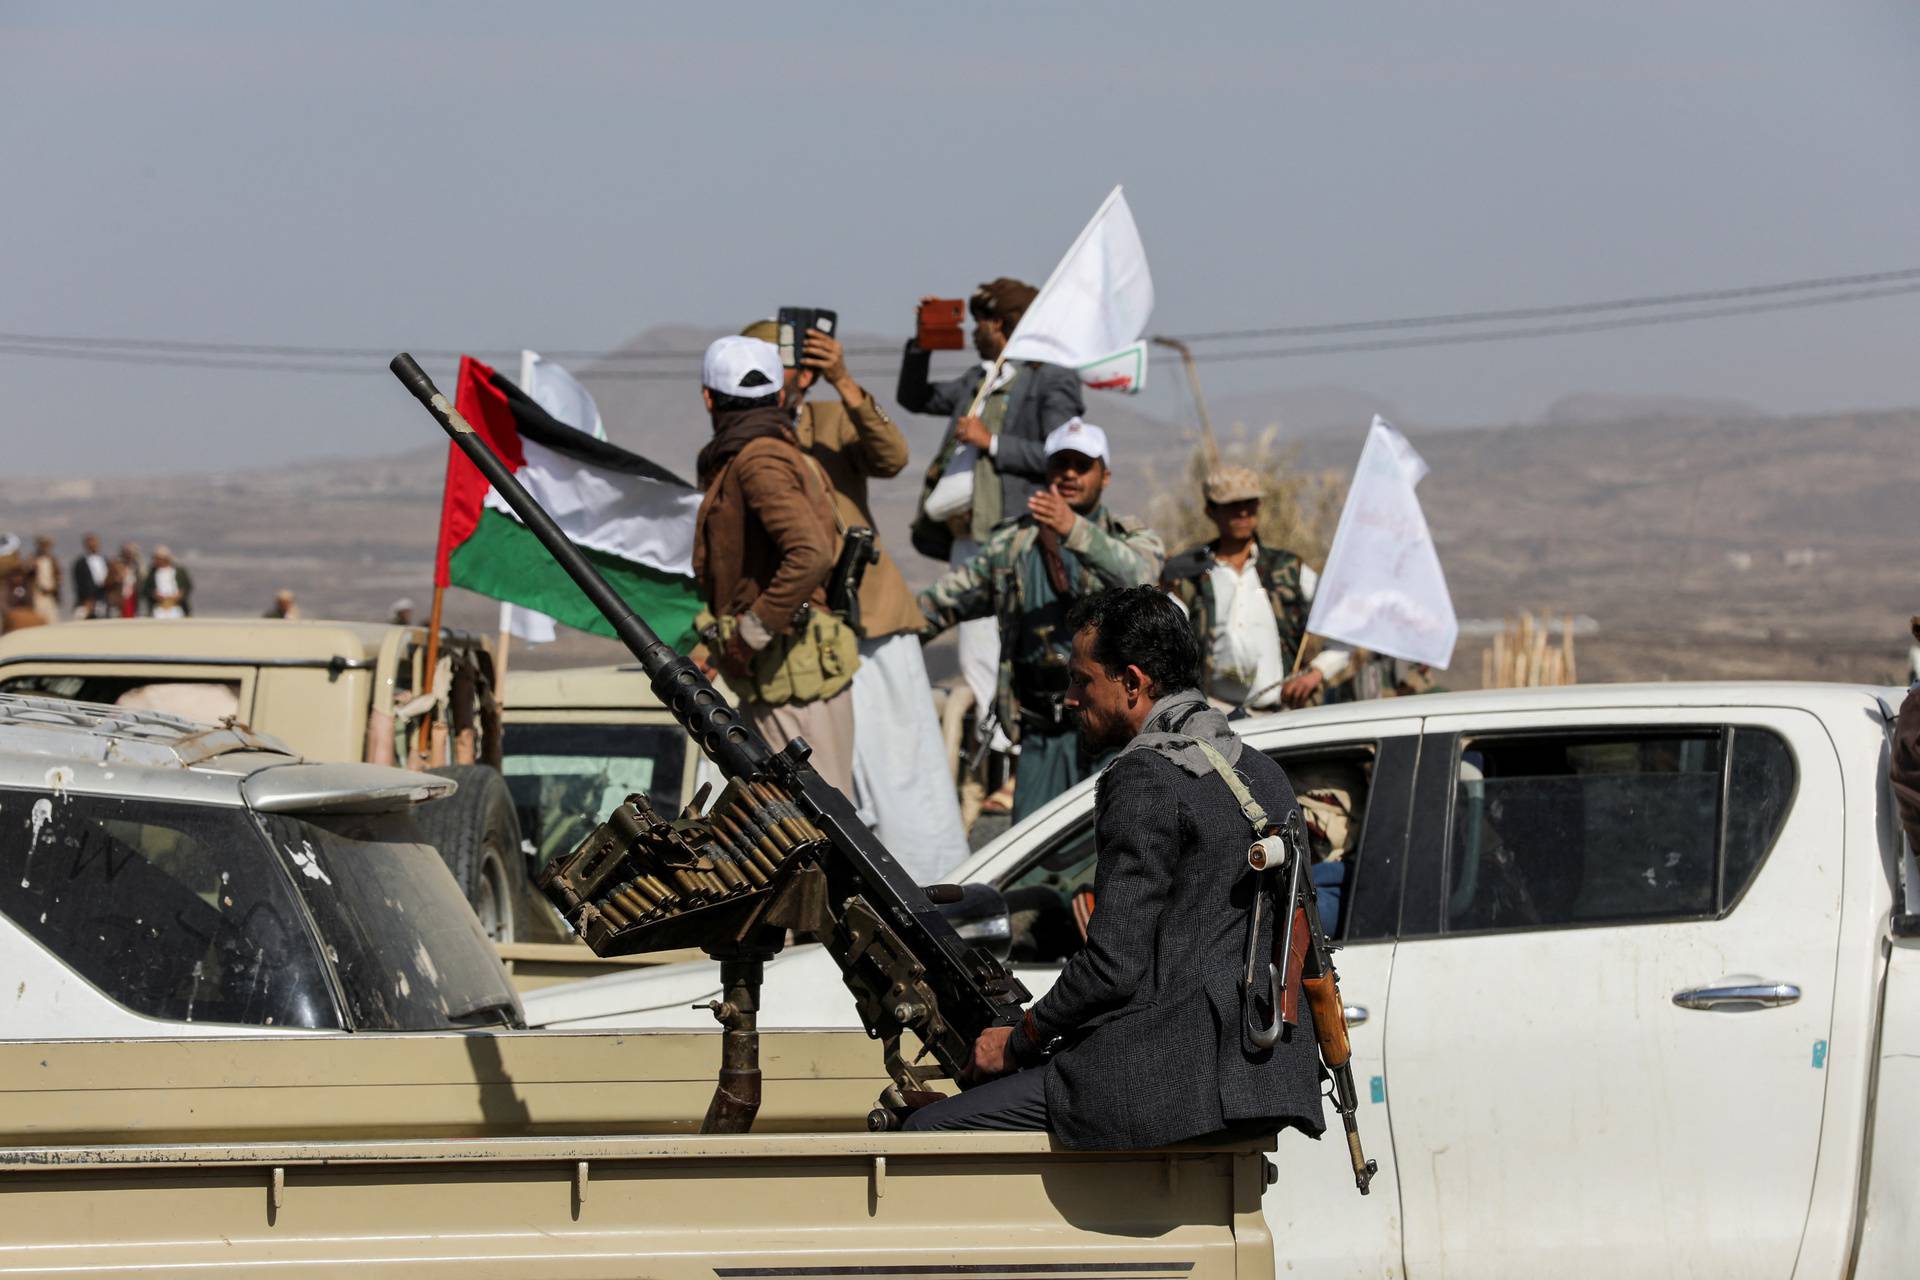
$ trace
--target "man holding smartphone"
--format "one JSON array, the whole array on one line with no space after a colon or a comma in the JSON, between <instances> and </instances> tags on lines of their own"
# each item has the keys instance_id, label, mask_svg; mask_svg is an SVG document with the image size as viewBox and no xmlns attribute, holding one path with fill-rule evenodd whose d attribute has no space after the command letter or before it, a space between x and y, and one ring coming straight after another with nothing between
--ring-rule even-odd
<instances>
[{"instance_id":1,"label":"man holding smartphone","mask_svg":"<svg viewBox=\"0 0 1920 1280\"><path fill-rule=\"evenodd\" d=\"M899 861L922 884L940 883L969 853L917 633L925 622L895 562L876 536L877 562L869 564L859 592L861 662L853 678L854 754L853 780L856 805ZM831 488L840 526L864 525L877 530L868 495L868 480L898 475L909 459L909 446L901 431L849 373L840 340L816 329L794 334L786 345L775 321L760 321L744 329L742 335L776 343L793 352L794 364L785 368L785 405L796 410L794 428L800 447L818 462ZM838 401L806 397L822 381L834 389Z\"/></svg>"},{"instance_id":2,"label":"man holding smartphone","mask_svg":"<svg viewBox=\"0 0 1920 1280\"><path fill-rule=\"evenodd\" d=\"M896 394L897 403L912 413L948 416L950 427L927 472L911 535L914 548L955 568L975 556L997 528L1024 515L1030 495L1047 484L1045 442L1050 431L1085 413L1082 386L1074 370L1038 362L1000 363L999 357L1039 290L1023 281L1003 276L980 286L966 303L973 322L973 348L981 362L950 381L929 382L930 352L915 337L906 343ZM960 670L982 714L994 704L1001 640L990 618L959 625L957 636ZM991 738L995 749L1005 749L1010 728L1002 723ZM994 380L976 410L974 402L987 378ZM938 299L922 299L923 310Z\"/></svg>"}]
</instances>

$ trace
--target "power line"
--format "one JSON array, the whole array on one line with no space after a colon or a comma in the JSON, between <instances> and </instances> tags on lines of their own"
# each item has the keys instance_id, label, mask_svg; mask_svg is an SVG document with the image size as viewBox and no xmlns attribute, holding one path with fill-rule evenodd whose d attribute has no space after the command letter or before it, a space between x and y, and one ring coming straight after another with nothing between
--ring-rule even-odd
<instances>
[{"instance_id":1,"label":"power line","mask_svg":"<svg viewBox=\"0 0 1920 1280\"><path fill-rule=\"evenodd\" d=\"M312 362L212 356L26 346L0 341L0 353L98 363L199 368L280 373L286 372L338 376L389 376L385 361L391 358L393 351L377 351L378 363L331 364ZM582 376L595 380L684 381L698 376L698 365L683 369L625 370L585 370ZM852 370L861 378L891 377L897 370ZM415 351L416 358L452 358L451 354L424 354Z\"/></svg>"},{"instance_id":2,"label":"power line","mask_svg":"<svg viewBox=\"0 0 1920 1280\"><path fill-rule=\"evenodd\" d=\"M142 338L109 338L0 332L0 341L24 352L25 347L69 347L84 350L175 353L229 357L282 357L390 360L394 348L315 346L201 341ZM698 360L704 355L704 350L610 351L554 348L540 351L544 358L591 361ZM464 354L493 361L519 357L521 350L476 348L454 349L411 348L411 353L421 360L456 359ZM883 355L897 353L898 347L844 347L846 355Z\"/></svg>"},{"instance_id":3,"label":"power line","mask_svg":"<svg viewBox=\"0 0 1920 1280\"><path fill-rule=\"evenodd\" d=\"M1668 314L1628 317L1576 323L1467 333L1324 344L1195 355L1196 362L1217 363L1377 351L1452 346L1610 331L1850 303L1920 293L1920 283L1892 287Z\"/></svg>"},{"instance_id":4,"label":"power line","mask_svg":"<svg viewBox=\"0 0 1920 1280\"><path fill-rule=\"evenodd\" d=\"M1197 354L1197 361L1217 363L1458 345L1600 332L1866 301L1920 292L1920 268L1703 291L1516 309L1184 335L1182 341L1195 342L1264 336L1311 336L1650 309L1707 301L1760 297L1773 299L1745 305L1466 333ZM0 353L100 363L378 377L393 350L389 348L259 344L140 338L121 339L0 332ZM703 351L595 352L572 349L547 349L546 356L595 362L579 372L592 380L679 381L689 376L686 368L660 369L605 368L606 361L699 361ZM453 360L464 354L502 360L519 354L515 349L411 349L418 359ZM1847 285L1911 281L1887 287L1784 297ZM849 356L892 355L897 347L846 347ZM892 371L858 370L857 377L888 377ZM340 360L379 362L365 365Z\"/></svg>"},{"instance_id":5,"label":"power line","mask_svg":"<svg viewBox=\"0 0 1920 1280\"><path fill-rule=\"evenodd\" d=\"M1220 331L1176 336L1189 343L1271 337L1299 337L1408 328L1446 326L1551 318L1562 316L1683 305L1920 279L1920 267L1684 293L1643 296L1525 308L1452 313L1362 321Z\"/></svg>"}]
</instances>

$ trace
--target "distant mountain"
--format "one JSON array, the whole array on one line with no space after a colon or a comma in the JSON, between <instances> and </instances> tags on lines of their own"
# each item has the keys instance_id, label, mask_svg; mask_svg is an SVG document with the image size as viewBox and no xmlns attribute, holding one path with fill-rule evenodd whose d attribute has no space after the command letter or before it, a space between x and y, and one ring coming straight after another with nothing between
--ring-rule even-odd
<instances>
[{"instance_id":1,"label":"distant mountain","mask_svg":"<svg viewBox=\"0 0 1920 1280\"><path fill-rule=\"evenodd\" d=\"M1377 413L1404 427L1401 414L1392 402L1366 391L1335 385L1315 385L1248 394L1237 394L1209 400L1209 412L1217 431L1229 430L1237 423L1256 433L1270 426L1279 426L1281 438L1294 439L1335 431L1362 433Z\"/></svg>"},{"instance_id":2,"label":"distant mountain","mask_svg":"<svg viewBox=\"0 0 1920 1280\"><path fill-rule=\"evenodd\" d=\"M1763 417L1763 411L1746 402L1733 399L1692 397L1673 395L1644 395L1592 392L1583 392L1562 396L1548 408L1542 418L1542 424L1555 427L1578 426L1607 422L1625 422L1652 419L1692 420L1716 420Z\"/></svg>"},{"instance_id":3,"label":"distant mountain","mask_svg":"<svg viewBox=\"0 0 1920 1280\"><path fill-rule=\"evenodd\" d=\"M1349 472L1367 419L1381 411L1401 426L1432 468L1419 490L1460 616L1485 621L1522 611L1590 616L1598 627L1578 640L1583 680L1774 676L1820 679L1893 679L1903 670L1908 616L1920 610L1905 516L1920 490L1920 410L1766 418L1736 401L1624 395L1567 396L1541 425L1441 429L1404 421L1380 398L1342 387L1313 387L1222 398L1210 407L1224 434L1237 419L1256 431L1274 421L1299 441L1301 467ZM446 453L443 446L387 457L321 458L293 467L186 475L30 479L0 473L0 531L55 535L63 562L75 553L81 531L97 528L108 542L169 543L195 573L201 612L257 616L280 587L295 589L308 616L381 618L402 594L425 609ZM709 429L698 396L698 353L718 331L680 326L650 330L627 349L663 353L663 360L606 362L574 369L596 393L613 439L687 476ZM1093 393L1088 415L1111 430L1119 466L1112 500L1119 511L1143 512L1156 484L1193 446L1191 430L1137 412L1127 398ZM938 419L897 414L914 452L901 475L871 485L876 522L914 586L929 583L942 567L910 551L905 534L927 462L945 427ZM898 341L852 334L853 367L869 391L891 406ZM621 652L611 643L572 633L553 647L515 650L514 662L531 666L614 660ZM455 591L447 614L452 624L492 632L498 615L492 603ZM1485 635L1464 635L1447 685L1475 687ZM958 373L965 356L938 356L936 375Z\"/></svg>"}]
</instances>

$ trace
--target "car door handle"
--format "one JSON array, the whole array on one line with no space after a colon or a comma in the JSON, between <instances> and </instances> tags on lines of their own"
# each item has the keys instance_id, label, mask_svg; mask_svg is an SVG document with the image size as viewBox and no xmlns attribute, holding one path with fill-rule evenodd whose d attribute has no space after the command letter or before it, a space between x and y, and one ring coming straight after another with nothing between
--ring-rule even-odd
<instances>
[{"instance_id":1,"label":"car door handle","mask_svg":"<svg viewBox=\"0 0 1920 1280\"><path fill-rule=\"evenodd\" d=\"M1370 1014L1366 1007L1349 1004L1343 1008L1346 1022L1350 1027L1363 1024L1369 1020Z\"/></svg>"},{"instance_id":2,"label":"car door handle","mask_svg":"<svg viewBox=\"0 0 1920 1280\"><path fill-rule=\"evenodd\" d=\"M1672 999L1677 1007L1696 1010L1773 1008L1792 1004L1801 998L1801 990L1797 985L1783 982L1752 982L1722 986L1694 988L1676 992Z\"/></svg>"}]
</instances>

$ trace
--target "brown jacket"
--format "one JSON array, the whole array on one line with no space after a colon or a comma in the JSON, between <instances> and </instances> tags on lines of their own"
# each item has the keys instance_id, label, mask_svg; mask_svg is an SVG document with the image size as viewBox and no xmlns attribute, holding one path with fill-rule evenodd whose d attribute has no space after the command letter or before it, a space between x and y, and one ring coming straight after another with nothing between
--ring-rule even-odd
<instances>
[{"instance_id":1,"label":"brown jacket","mask_svg":"<svg viewBox=\"0 0 1920 1280\"><path fill-rule=\"evenodd\" d=\"M710 478L698 513L693 556L694 573L704 599L717 616L751 610L775 637L792 633L795 610L806 601L824 607L826 583L833 568L837 535L832 502L817 472L793 442L780 436L763 436L750 441Z\"/></svg>"},{"instance_id":2,"label":"brown jacket","mask_svg":"<svg viewBox=\"0 0 1920 1280\"><path fill-rule=\"evenodd\" d=\"M820 463L834 489L835 504L842 526L864 525L877 528L868 497L868 477L887 479L902 471L910 454L904 435L869 395L859 407L850 411L839 399L804 402L795 429L801 445ZM901 573L882 541L876 540L881 559L867 568L860 594L862 634L870 639L920 630L925 622Z\"/></svg>"}]
</instances>

